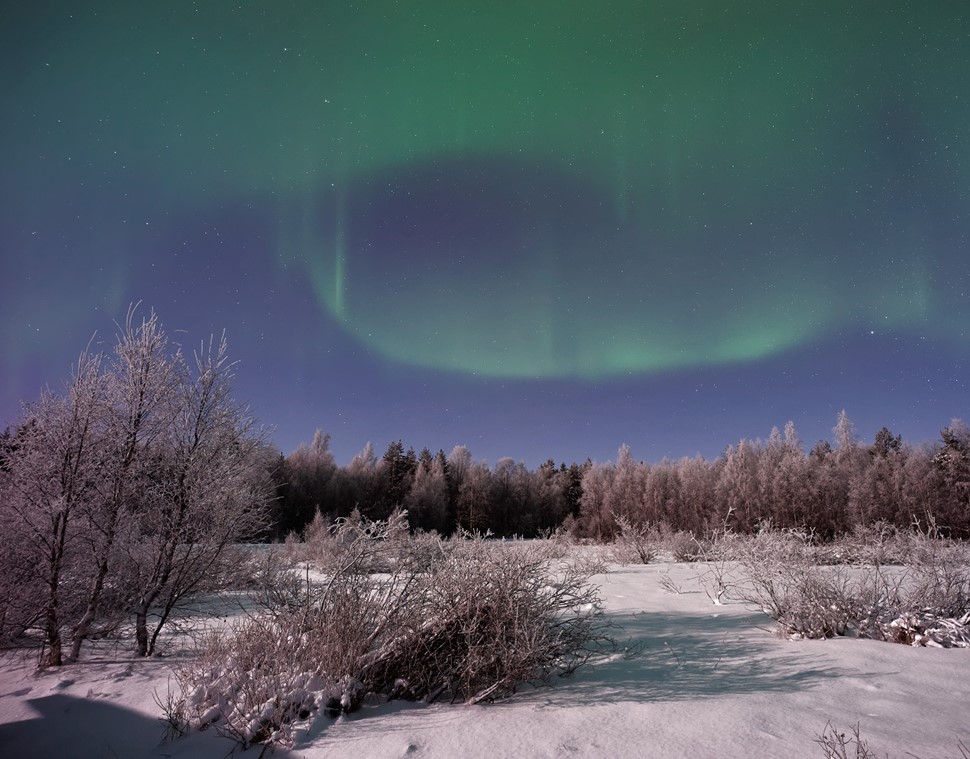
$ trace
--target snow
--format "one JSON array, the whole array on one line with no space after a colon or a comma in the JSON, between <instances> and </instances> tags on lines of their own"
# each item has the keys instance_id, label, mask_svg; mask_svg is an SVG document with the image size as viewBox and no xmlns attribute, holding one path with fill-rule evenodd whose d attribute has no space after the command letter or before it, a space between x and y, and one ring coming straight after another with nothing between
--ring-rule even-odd
<instances>
[{"instance_id":1,"label":"snow","mask_svg":"<svg viewBox=\"0 0 970 759\"><path fill-rule=\"evenodd\" d=\"M766 615L730 600L716 607L698 585L698 565L653 564L645 566L611 566L610 573L593 578L600 584L606 613L617 626L616 635L630 647L546 688L524 690L510 699L483 706L400 703L371 706L335 720L320 715L289 751L277 750L276 755L321 759L327 757L551 757L718 757L725 759L765 756L824 757L814 740L830 721L840 731L860 722L862 736L877 756L959 756L958 740L970 746L970 649L917 647L850 638L792 641L776 636ZM124 649L116 647L91 651L82 664L36 674L30 657L10 654L0 660L0 755L8 757L168 757L186 759L227 755L234 746L211 729L161 744L164 728L154 694L164 700L177 649L167 658L134 661ZM259 757L259 746L242 755Z\"/></svg>"}]
</instances>

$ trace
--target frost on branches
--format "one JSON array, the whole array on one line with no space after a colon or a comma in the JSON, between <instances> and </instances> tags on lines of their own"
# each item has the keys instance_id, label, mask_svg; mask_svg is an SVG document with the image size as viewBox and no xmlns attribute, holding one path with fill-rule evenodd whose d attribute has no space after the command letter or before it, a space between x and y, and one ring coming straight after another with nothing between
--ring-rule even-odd
<instances>
[{"instance_id":1,"label":"frost on branches","mask_svg":"<svg viewBox=\"0 0 970 759\"><path fill-rule=\"evenodd\" d=\"M200 642L199 655L178 672L184 718L192 728L214 727L246 746L256 742L291 743L293 726L318 714L334 716L391 699L476 703L508 696L524 683L536 684L573 671L609 642L597 590L587 583L588 576L570 563L551 559L543 548L532 544L507 544L465 535L448 541L412 540L403 528L406 516L399 511L386 522L371 522L357 517L337 522L320 540L315 568L323 579L296 583L292 593L276 595L278 602L227 632L211 635Z\"/></svg>"},{"instance_id":2,"label":"frost on branches","mask_svg":"<svg viewBox=\"0 0 970 759\"><path fill-rule=\"evenodd\" d=\"M189 597L211 589L226 576L234 544L253 537L264 525L269 487L260 457L262 443L246 410L231 399L232 371L225 339L203 344L191 362L168 340L154 313L138 321L132 308L110 355L83 354L62 393L45 391L38 402L25 408L24 416L5 449L0 487L0 639L18 646L38 646L40 666L56 666L78 659L84 641L115 631L133 617L135 648L140 656L153 655L160 632Z\"/></svg>"}]
</instances>

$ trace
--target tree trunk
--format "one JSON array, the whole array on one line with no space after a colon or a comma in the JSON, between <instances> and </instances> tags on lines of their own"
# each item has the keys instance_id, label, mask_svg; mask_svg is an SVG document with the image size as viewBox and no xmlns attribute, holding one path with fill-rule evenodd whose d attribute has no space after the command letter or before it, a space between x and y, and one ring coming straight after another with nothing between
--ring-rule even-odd
<instances>
[{"instance_id":1,"label":"tree trunk","mask_svg":"<svg viewBox=\"0 0 970 759\"><path fill-rule=\"evenodd\" d=\"M67 516L66 512L62 512L54 520L53 524L55 539L50 549L49 558L48 596L45 617L45 636L48 649L46 655L41 659L40 666L59 666L63 665L62 652L62 641L60 633L60 622L58 618L58 595L60 587L60 573L66 549Z\"/></svg>"},{"instance_id":2,"label":"tree trunk","mask_svg":"<svg viewBox=\"0 0 970 759\"><path fill-rule=\"evenodd\" d=\"M160 618L151 635L147 651L147 656L154 656L156 645L161 630L167 621L171 613L173 607L173 603L167 603L161 613Z\"/></svg>"},{"instance_id":3,"label":"tree trunk","mask_svg":"<svg viewBox=\"0 0 970 759\"><path fill-rule=\"evenodd\" d=\"M72 642L69 661L74 662L79 658L81 646L86 639L96 618L105 579L109 569L110 557L116 535L119 516L124 500L124 488L136 451L136 445L143 418L143 410L139 407L132 429L128 434L125 451L121 461L120 471L115 480L109 505L109 513L108 523L105 529L105 539L98 562L98 571L91 589L84 614L72 631Z\"/></svg>"},{"instance_id":4,"label":"tree trunk","mask_svg":"<svg viewBox=\"0 0 970 759\"><path fill-rule=\"evenodd\" d=\"M161 581L157 583L141 597L136 607L135 620L136 654L141 657L147 657L152 655L154 651L154 641L158 634L150 638L147 625L147 617L149 611L164 588L169 572L166 570Z\"/></svg>"},{"instance_id":5,"label":"tree trunk","mask_svg":"<svg viewBox=\"0 0 970 759\"><path fill-rule=\"evenodd\" d=\"M136 610L135 618L136 632L135 630L136 642L136 654L141 657L147 657L149 654L149 639L147 627L147 605L140 605Z\"/></svg>"},{"instance_id":6,"label":"tree trunk","mask_svg":"<svg viewBox=\"0 0 970 759\"><path fill-rule=\"evenodd\" d=\"M61 666L63 664L62 655L62 644L57 617L56 600L52 598L48 605L46 616L46 638L47 650L40 662L41 667Z\"/></svg>"},{"instance_id":7,"label":"tree trunk","mask_svg":"<svg viewBox=\"0 0 970 759\"><path fill-rule=\"evenodd\" d=\"M165 580L154 587L140 600L136 608L135 619L136 654L141 657L151 657L154 653L155 645L161 625L154 630L153 634L149 635L147 620L148 613L161 593L169 573L166 573ZM165 610L163 614L163 622L167 617L170 610Z\"/></svg>"},{"instance_id":8,"label":"tree trunk","mask_svg":"<svg viewBox=\"0 0 970 759\"><path fill-rule=\"evenodd\" d=\"M108 563L105 558L100 564L84 614L74 627L72 633L71 649L68 658L68 662L77 662L82 644L89 634L91 626L95 620L98 606L104 582L108 569Z\"/></svg>"}]
</instances>

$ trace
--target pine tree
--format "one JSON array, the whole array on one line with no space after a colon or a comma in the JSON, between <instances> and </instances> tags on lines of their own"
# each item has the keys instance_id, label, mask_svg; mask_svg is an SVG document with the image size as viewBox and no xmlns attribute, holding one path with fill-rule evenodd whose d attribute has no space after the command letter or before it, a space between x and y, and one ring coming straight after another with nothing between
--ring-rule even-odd
<instances>
[{"instance_id":1,"label":"pine tree","mask_svg":"<svg viewBox=\"0 0 970 759\"><path fill-rule=\"evenodd\" d=\"M945 488L946 513L944 517L946 525L959 537L970 535L970 428L961 419L953 419L950 425L941 431L942 449L934 456L934 463L942 476Z\"/></svg>"},{"instance_id":2,"label":"pine tree","mask_svg":"<svg viewBox=\"0 0 970 759\"><path fill-rule=\"evenodd\" d=\"M888 428L884 426L876 433L872 450L875 455L885 458L893 454L897 454L901 451L902 443L901 436L894 436Z\"/></svg>"}]
</instances>

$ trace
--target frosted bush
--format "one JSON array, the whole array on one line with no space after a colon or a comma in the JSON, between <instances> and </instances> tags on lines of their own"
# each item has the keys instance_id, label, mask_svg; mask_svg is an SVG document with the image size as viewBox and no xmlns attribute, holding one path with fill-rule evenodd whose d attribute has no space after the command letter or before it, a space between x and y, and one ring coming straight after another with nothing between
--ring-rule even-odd
<instances>
[{"instance_id":1,"label":"frosted bush","mask_svg":"<svg viewBox=\"0 0 970 759\"><path fill-rule=\"evenodd\" d=\"M871 563L851 566L825 565L804 536L785 531L765 530L746 543L741 562L744 579L739 585L743 600L756 604L778 623L780 631L787 636L817 638L848 634L915 645L964 646L970 639L967 613L970 609L970 551L965 544L925 537L909 538L905 566L885 566L889 556L902 555L900 535L892 533L893 553L877 545L867 554ZM889 540L888 531L877 532Z\"/></svg>"},{"instance_id":2,"label":"frosted bush","mask_svg":"<svg viewBox=\"0 0 970 759\"><path fill-rule=\"evenodd\" d=\"M573 563L552 561L539 543L502 544L479 537L443 543L424 536L414 551L402 550L393 519L385 523L361 521L340 523L329 533L334 544L325 560L324 582L306 585L300 604L284 604L223 633L206 635L199 643L199 655L178 672L187 724L200 729L213 725L245 746L260 743L291 744L294 726L321 713L333 716L359 709L366 702L399 698L431 702L443 698L473 703L505 697L527 682L536 684L572 671L596 653L598 644L609 643L596 589L587 583L588 576ZM437 560L426 561L429 551ZM376 575L374 567L388 570Z\"/></svg>"},{"instance_id":3,"label":"frosted bush","mask_svg":"<svg viewBox=\"0 0 970 759\"><path fill-rule=\"evenodd\" d=\"M648 564L655 559L658 551L661 537L659 531L651 525L642 523L636 523L621 515L614 515L614 519L619 530L615 536L612 548L613 560L620 564Z\"/></svg>"},{"instance_id":4,"label":"frosted bush","mask_svg":"<svg viewBox=\"0 0 970 759\"><path fill-rule=\"evenodd\" d=\"M767 525L753 538L745 542L741 548L740 561L744 578L739 584L739 594L743 600L757 605L777 623L781 632L790 637L825 638L845 634L850 625L860 614L858 592L844 567L822 567L816 563L813 549L807 535L796 531L773 529Z\"/></svg>"},{"instance_id":5,"label":"frosted bush","mask_svg":"<svg viewBox=\"0 0 970 759\"><path fill-rule=\"evenodd\" d=\"M674 562L685 563L699 561L703 559L704 547L690 532L678 531L671 534L665 538L666 549L671 553Z\"/></svg>"}]
</instances>

